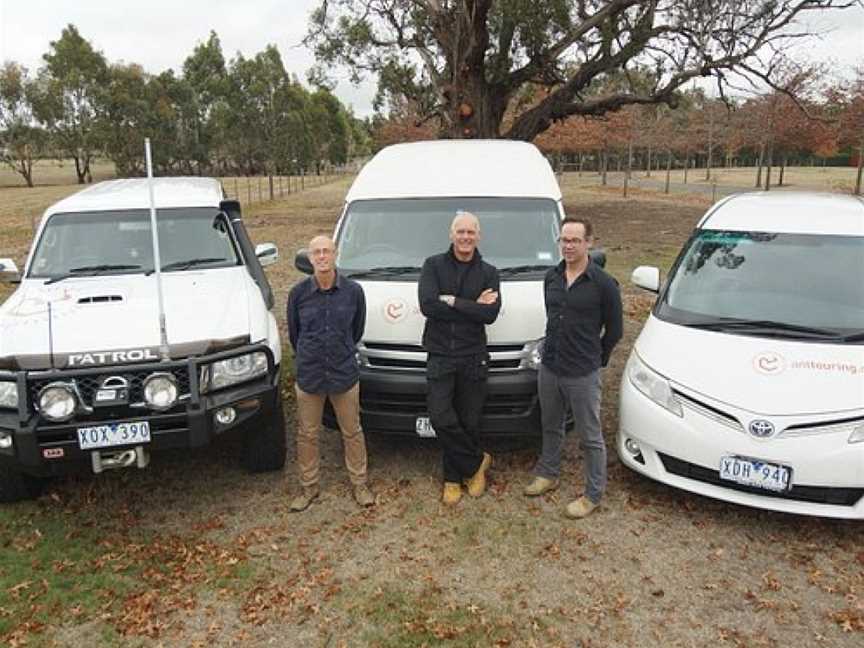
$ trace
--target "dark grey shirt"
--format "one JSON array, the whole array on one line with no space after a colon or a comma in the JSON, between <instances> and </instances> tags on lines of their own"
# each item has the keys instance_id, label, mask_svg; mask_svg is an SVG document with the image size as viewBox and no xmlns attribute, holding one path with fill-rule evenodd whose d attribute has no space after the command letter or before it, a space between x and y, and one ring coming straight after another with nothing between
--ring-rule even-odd
<instances>
[{"instance_id":1,"label":"dark grey shirt","mask_svg":"<svg viewBox=\"0 0 864 648\"><path fill-rule=\"evenodd\" d=\"M592 260L584 271L568 288L566 284L565 265L563 261L546 273L544 281L544 294L547 318L546 333L542 359L543 364L557 375L573 377L584 376L607 364L613 349L623 335L623 321L621 297L617 282Z\"/></svg>"},{"instance_id":2,"label":"dark grey shirt","mask_svg":"<svg viewBox=\"0 0 864 648\"><path fill-rule=\"evenodd\" d=\"M358 283L337 274L335 284L328 290L321 290L313 275L294 285L288 296L287 315L290 342L295 351L295 374L298 386L305 392L318 394L341 393L351 388L359 380L359 371L356 359L356 345L362 337L365 325L365 297L362 289Z\"/></svg>"}]
</instances>

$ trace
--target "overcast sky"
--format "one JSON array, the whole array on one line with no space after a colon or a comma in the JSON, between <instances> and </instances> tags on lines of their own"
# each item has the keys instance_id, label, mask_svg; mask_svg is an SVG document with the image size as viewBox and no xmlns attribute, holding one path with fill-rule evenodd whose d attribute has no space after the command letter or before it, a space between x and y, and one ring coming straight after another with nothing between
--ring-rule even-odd
<instances>
[{"instance_id":1,"label":"overcast sky","mask_svg":"<svg viewBox=\"0 0 864 648\"><path fill-rule=\"evenodd\" d=\"M169 68L179 71L196 44L205 41L212 29L219 35L226 60L231 58L239 51L249 58L271 43L278 47L287 70L306 82L306 72L314 62L312 54L300 45L311 8L317 4L316 0L257 0L246 2L235 0L138 0L131 2L120 0L0 0L0 61L13 60L26 66L34 73L42 64L41 57L67 24L72 23L111 62L140 63L148 72L157 73ZM818 28L829 33L801 50L813 60L833 60L839 68L850 68L856 63L864 63L864 7L822 15L814 21ZM358 117L370 114L375 83L368 81L358 88L351 85L345 72L341 70L336 93L344 103L353 106Z\"/></svg>"}]
</instances>

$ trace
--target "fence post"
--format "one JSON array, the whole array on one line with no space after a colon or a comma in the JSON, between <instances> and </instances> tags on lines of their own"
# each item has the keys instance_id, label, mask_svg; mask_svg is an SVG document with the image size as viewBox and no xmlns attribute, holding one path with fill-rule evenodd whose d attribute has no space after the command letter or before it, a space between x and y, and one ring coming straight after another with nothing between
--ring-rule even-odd
<instances>
[{"instance_id":1,"label":"fence post","mask_svg":"<svg viewBox=\"0 0 864 648\"><path fill-rule=\"evenodd\" d=\"M234 178L234 198L239 201L238 179L236 175Z\"/></svg>"},{"instance_id":2,"label":"fence post","mask_svg":"<svg viewBox=\"0 0 864 648\"><path fill-rule=\"evenodd\" d=\"M247 204L251 205L252 203L252 194L250 178L247 176L246 180L247 186L247 195L248 199Z\"/></svg>"},{"instance_id":3,"label":"fence post","mask_svg":"<svg viewBox=\"0 0 864 648\"><path fill-rule=\"evenodd\" d=\"M301 167L300 182L300 191L305 190L305 169Z\"/></svg>"}]
</instances>

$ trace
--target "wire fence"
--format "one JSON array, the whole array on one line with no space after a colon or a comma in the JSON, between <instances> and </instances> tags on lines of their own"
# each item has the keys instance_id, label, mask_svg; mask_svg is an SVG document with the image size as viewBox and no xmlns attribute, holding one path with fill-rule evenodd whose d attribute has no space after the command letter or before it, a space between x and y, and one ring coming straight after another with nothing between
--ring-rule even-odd
<instances>
[{"instance_id":1,"label":"wire fence","mask_svg":"<svg viewBox=\"0 0 864 648\"><path fill-rule=\"evenodd\" d=\"M220 178L225 192L229 198L237 200L245 205L281 199L308 189L321 186L350 174L356 173L358 166L357 162L344 165L323 167L318 173L291 175L231 176Z\"/></svg>"}]
</instances>

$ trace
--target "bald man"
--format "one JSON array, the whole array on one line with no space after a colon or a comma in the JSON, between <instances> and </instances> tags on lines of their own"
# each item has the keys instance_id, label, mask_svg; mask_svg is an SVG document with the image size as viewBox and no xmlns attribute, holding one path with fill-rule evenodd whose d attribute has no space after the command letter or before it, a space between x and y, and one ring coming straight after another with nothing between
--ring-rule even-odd
<instances>
[{"instance_id":1,"label":"bald man","mask_svg":"<svg viewBox=\"0 0 864 648\"><path fill-rule=\"evenodd\" d=\"M428 354L427 367L427 405L431 423L442 446L444 482L442 500L446 505L454 505L461 499L463 484L471 496L480 497L486 489L485 474L491 464L491 456L480 448L479 430L483 405L485 401L489 357L487 352L485 327L496 320L501 307L498 272L493 266L483 261L477 247L480 237L480 223L476 216L468 212L457 212L450 229L451 246L447 252L426 258L422 269L418 287L419 304L426 320L423 336L423 345Z\"/></svg>"},{"instance_id":2,"label":"bald man","mask_svg":"<svg viewBox=\"0 0 864 648\"><path fill-rule=\"evenodd\" d=\"M318 497L320 456L318 443L325 401L329 399L337 418L343 441L345 464L351 481L355 502L364 507L374 505L374 497L367 485L367 457L364 437L360 422L359 393L359 373L355 357L357 344L361 339L365 325L365 296L359 284L337 273L335 263L335 243L328 236L315 236L307 246L314 273L294 286L288 296L287 315L290 342L295 352L295 390L298 408L297 459L301 491L291 502L290 509L295 512L303 511Z\"/></svg>"}]
</instances>

